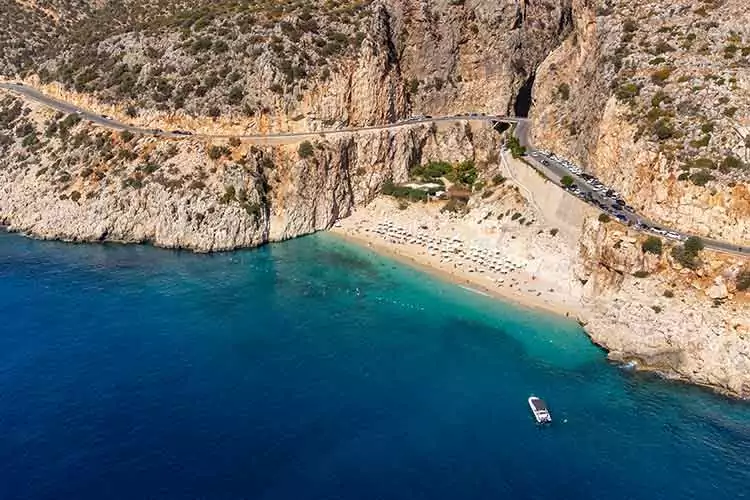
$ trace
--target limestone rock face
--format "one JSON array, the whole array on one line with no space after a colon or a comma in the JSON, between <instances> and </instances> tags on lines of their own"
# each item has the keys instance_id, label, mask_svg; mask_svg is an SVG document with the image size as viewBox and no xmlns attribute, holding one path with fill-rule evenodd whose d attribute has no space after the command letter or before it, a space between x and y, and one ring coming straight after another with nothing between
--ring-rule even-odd
<instances>
[{"instance_id":1,"label":"limestone rock face","mask_svg":"<svg viewBox=\"0 0 750 500\"><path fill-rule=\"evenodd\" d=\"M64 138L56 132L29 147L20 138L3 144L4 152L0 165L0 219L12 229L43 238L79 241L147 242L164 247L214 251L256 246L330 228L338 219L348 216L354 205L366 203L378 193L386 180L407 181L410 167L431 160L463 161L469 159L488 163L499 148L498 135L487 125L416 125L397 129L347 134L307 142L311 153L301 154L301 143L292 142L275 146L257 146L247 143L204 143L198 140L166 141L151 137L124 139L122 135L76 123ZM68 127L47 108L6 97L13 125L37 130L53 121L56 127ZM25 162L11 161L20 156L27 158Z\"/></svg>"},{"instance_id":2,"label":"limestone rock face","mask_svg":"<svg viewBox=\"0 0 750 500\"><path fill-rule=\"evenodd\" d=\"M722 277L720 276L715 279L715 283L708 289L706 293L709 298L716 300L726 299L729 294L728 289Z\"/></svg>"},{"instance_id":3,"label":"limestone rock face","mask_svg":"<svg viewBox=\"0 0 750 500\"><path fill-rule=\"evenodd\" d=\"M735 56L733 45L750 41L746 1L728 0L704 11L689 0L677 0L669 2L612 0L605 2L574 1L572 5L573 32L539 67L534 87L533 142L570 158L622 193L627 201L654 221L687 232L743 244L750 242L750 117L750 81L747 70L749 52Z\"/></svg>"},{"instance_id":4,"label":"limestone rock face","mask_svg":"<svg viewBox=\"0 0 750 500\"><path fill-rule=\"evenodd\" d=\"M585 328L593 340L607 349L611 359L624 362L635 362L639 368L657 371L665 376L707 385L739 397L750 398L750 302L746 296L731 297L726 276L733 277L742 264L742 259L704 252L702 267L695 271L683 269L669 259L667 248L662 256L644 253L640 245L643 238L614 223L603 224L591 219L585 222L579 248L579 260L575 270L579 279L585 282L584 290L586 307ZM645 271L644 277L632 276L638 271Z\"/></svg>"}]
</instances>

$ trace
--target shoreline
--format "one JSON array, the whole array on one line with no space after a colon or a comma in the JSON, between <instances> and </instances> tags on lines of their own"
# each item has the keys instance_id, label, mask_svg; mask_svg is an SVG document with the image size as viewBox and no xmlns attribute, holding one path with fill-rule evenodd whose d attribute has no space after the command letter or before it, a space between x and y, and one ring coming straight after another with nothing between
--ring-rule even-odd
<instances>
[{"instance_id":1,"label":"shoreline","mask_svg":"<svg viewBox=\"0 0 750 500\"><path fill-rule=\"evenodd\" d=\"M328 233L354 244L395 260L438 278L445 282L458 286L468 291L526 308L554 314L575 321L579 321L581 314L581 310L561 304L553 303L545 299L540 299L527 293L520 293L505 287L491 288L479 282L480 275L472 276L467 273L453 272L431 264L425 259L420 259L409 252L400 252L392 246L360 234L355 234L339 228L332 228Z\"/></svg>"}]
</instances>

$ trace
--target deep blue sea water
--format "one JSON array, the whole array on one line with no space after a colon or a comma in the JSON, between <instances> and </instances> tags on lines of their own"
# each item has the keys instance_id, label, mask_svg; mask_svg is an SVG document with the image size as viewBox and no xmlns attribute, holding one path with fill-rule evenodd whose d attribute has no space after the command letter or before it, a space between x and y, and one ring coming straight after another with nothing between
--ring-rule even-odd
<instances>
[{"instance_id":1,"label":"deep blue sea water","mask_svg":"<svg viewBox=\"0 0 750 500\"><path fill-rule=\"evenodd\" d=\"M141 246L69 245L0 234L0 499L128 499L410 499L738 499L750 495L750 405L727 400L705 391L626 372L606 362L604 353L592 345L574 322L492 301L326 235L318 235L256 250L214 255L196 255ZM525 400L532 392L547 398L556 422L547 429L534 425Z\"/></svg>"}]
</instances>

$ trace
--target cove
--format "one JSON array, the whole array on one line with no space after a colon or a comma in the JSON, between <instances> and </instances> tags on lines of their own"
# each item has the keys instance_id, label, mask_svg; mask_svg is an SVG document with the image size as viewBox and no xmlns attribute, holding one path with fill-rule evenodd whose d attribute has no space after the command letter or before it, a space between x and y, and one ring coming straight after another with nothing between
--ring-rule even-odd
<instances>
[{"instance_id":1,"label":"cove","mask_svg":"<svg viewBox=\"0 0 750 500\"><path fill-rule=\"evenodd\" d=\"M550 499L742 498L750 484L750 412L747 405L687 386L624 371L610 364L574 322L480 296L324 234L241 252L203 255L138 246L64 244L0 235L0 499L416 499ZM534 424L525 401L531 392L548 400L555 423L543 429Z\"/></svg>"}]
</instances>

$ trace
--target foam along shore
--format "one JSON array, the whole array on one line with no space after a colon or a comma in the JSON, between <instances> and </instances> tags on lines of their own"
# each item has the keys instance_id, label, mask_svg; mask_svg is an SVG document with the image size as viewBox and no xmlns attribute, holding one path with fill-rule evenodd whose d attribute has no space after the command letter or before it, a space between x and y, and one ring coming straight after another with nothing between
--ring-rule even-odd
<instances>
[{"instance_id":1,"label":"foam along shore","mask_svg":"<svg viewBox=\"0 0 750 500\"><path fill-rule=\"evenodd\" d=\"M505 229L496 224L472 220L441 212L439 204L413 204L404 210L397 209L392 200L380 198L366 207L358 209L352 216L337 223L332 232L354 242L417 267L468 289L520 304L527 307L542 309L565 316L578 317L580 313L580 294L575 283L559 273L567 260L563 244L554 241L555 237L536 228L519 227L516 223ZM555 253L547 254L552 249Z\"/></svg>"}]
</instances>

